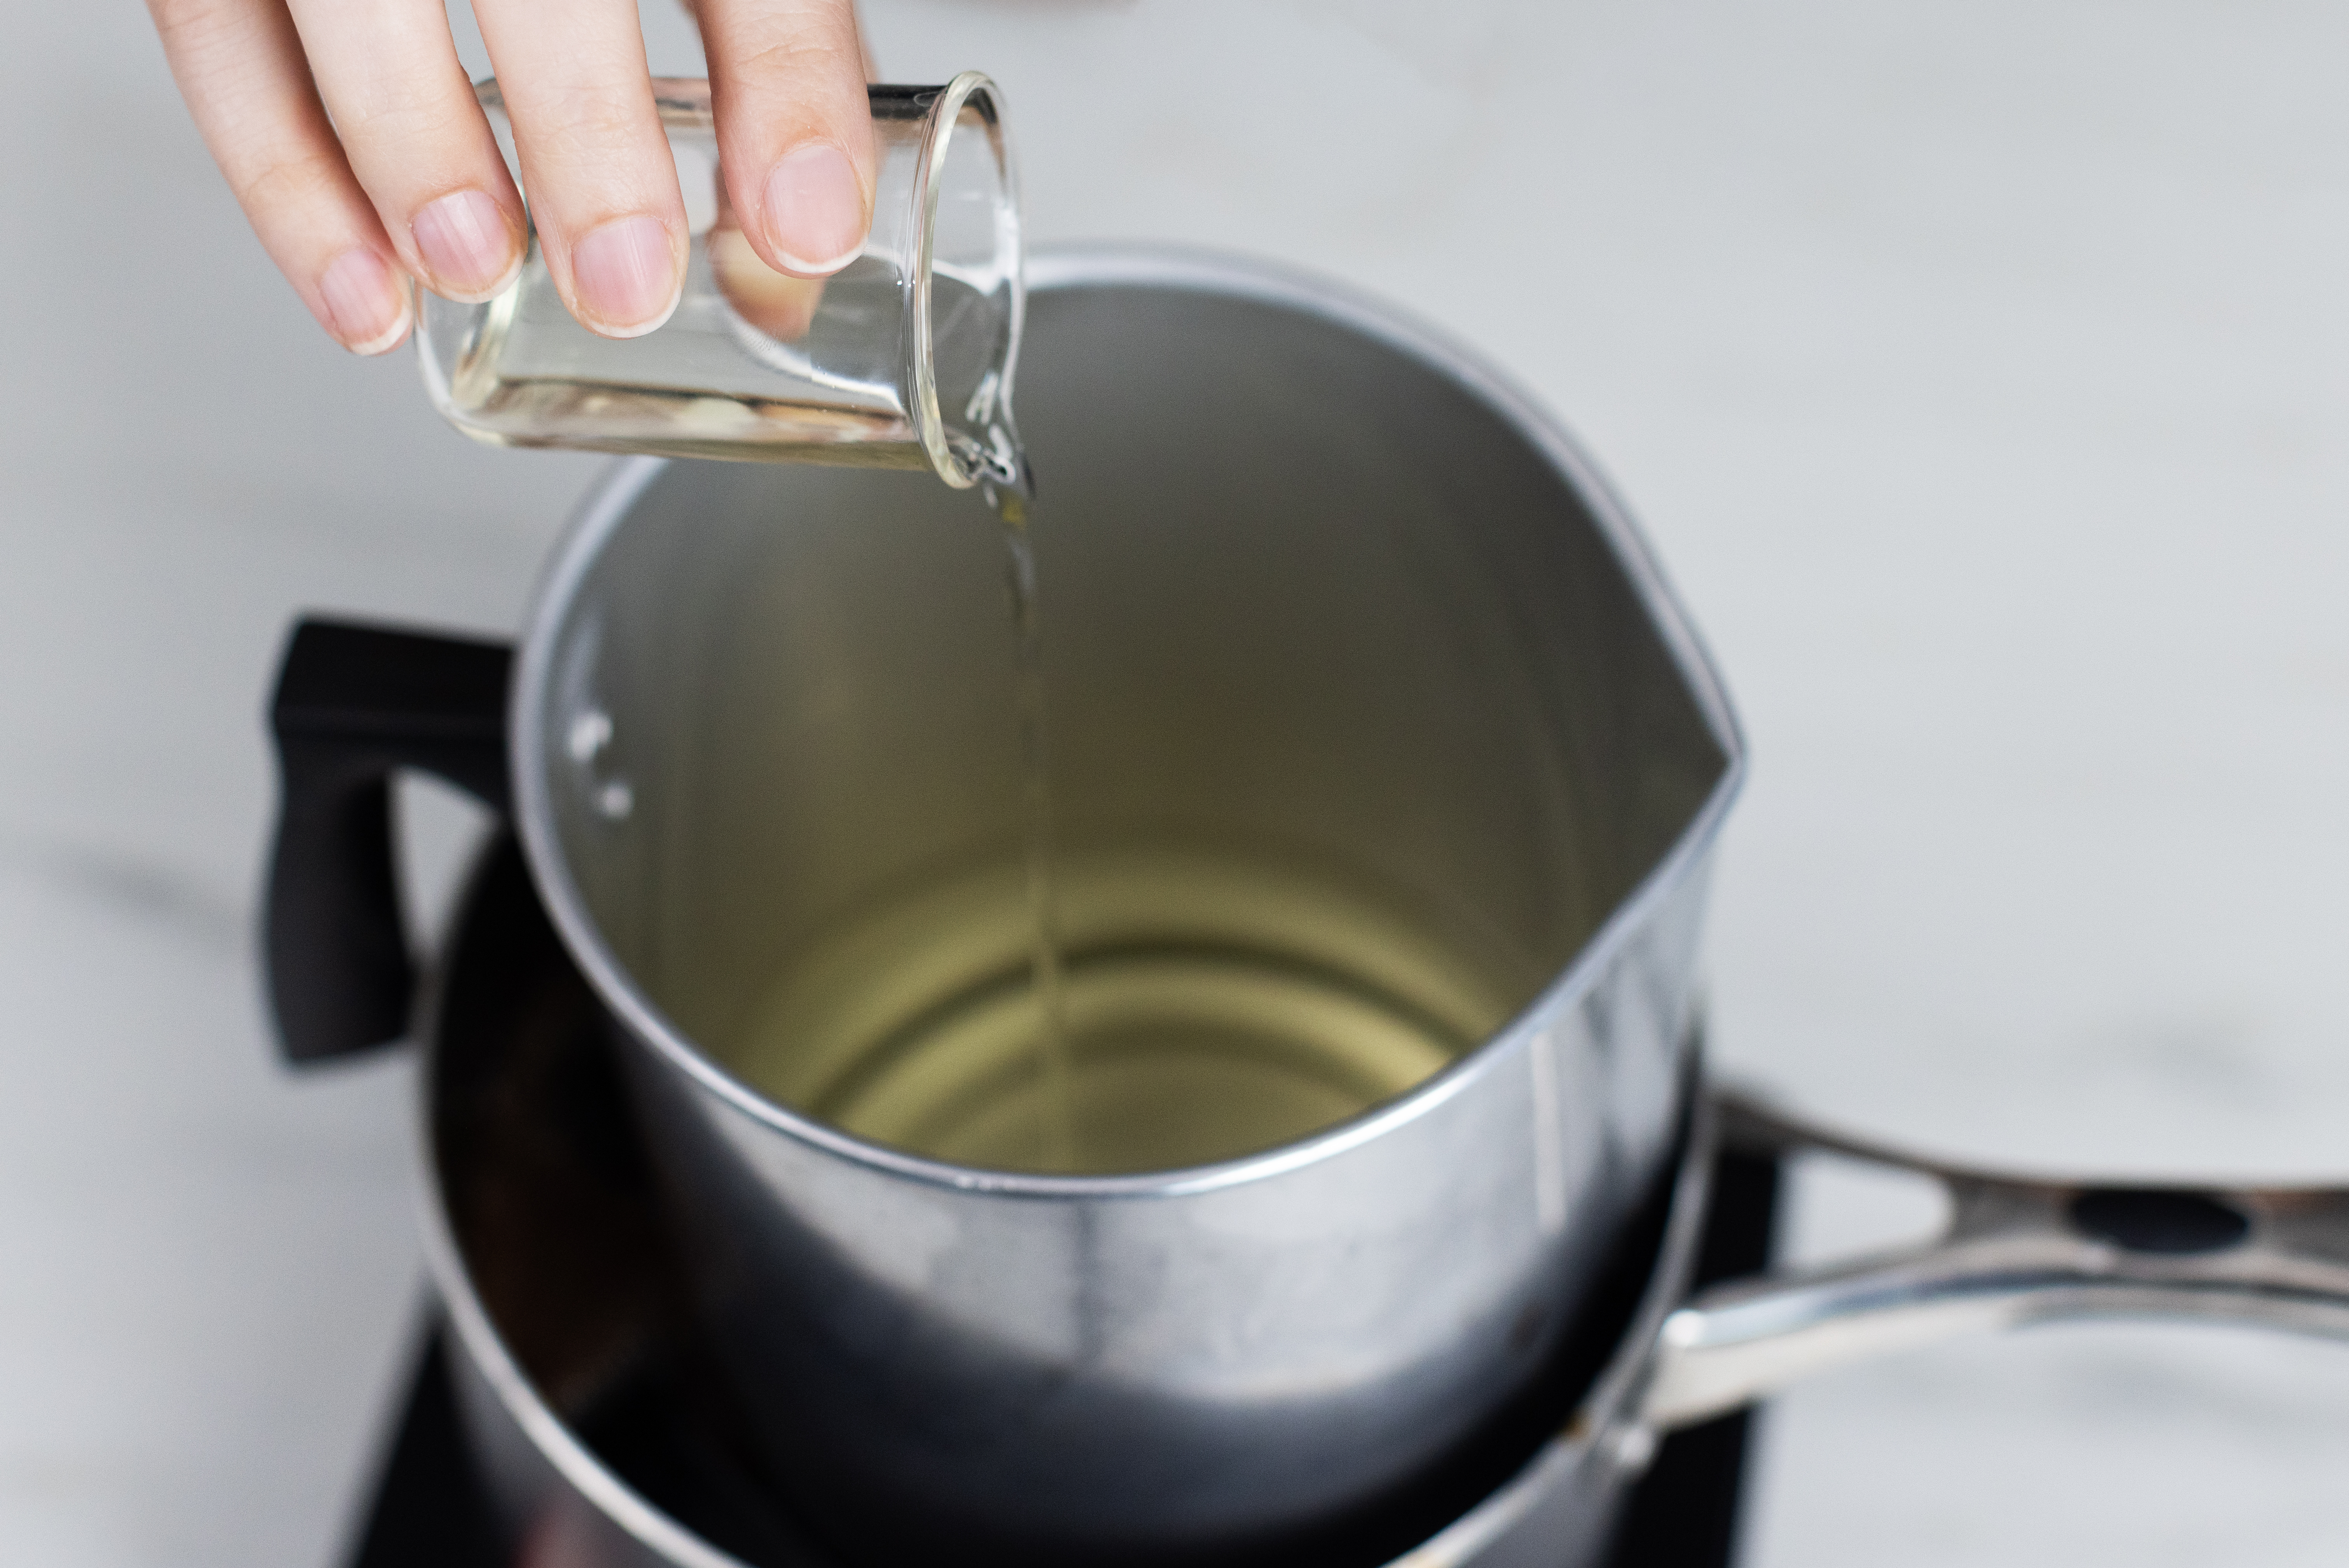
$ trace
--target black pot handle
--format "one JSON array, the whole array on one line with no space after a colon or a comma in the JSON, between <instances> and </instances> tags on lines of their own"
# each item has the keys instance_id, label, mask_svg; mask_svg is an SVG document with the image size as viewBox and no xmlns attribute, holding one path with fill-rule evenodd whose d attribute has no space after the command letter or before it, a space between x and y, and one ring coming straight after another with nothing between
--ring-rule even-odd
<instances>
[{"instance_id":1,"label":"black pot handle","mask_svg":"<svg viewBox=\"0 0 2349 1568\"><path fill-rule=\"evenodd\" d=\"M503 815L510 800L505 737L512 650L502 645L305 617L295 625L282 659L268 716L280 767L282 795L265 898L264 952L270 999L285 1056L298 1064L343 1056L396 1041L408 1031L415 983L394 859L390 777L398 769L417 769L438 775Z\"/></svg>"}]
</instances>

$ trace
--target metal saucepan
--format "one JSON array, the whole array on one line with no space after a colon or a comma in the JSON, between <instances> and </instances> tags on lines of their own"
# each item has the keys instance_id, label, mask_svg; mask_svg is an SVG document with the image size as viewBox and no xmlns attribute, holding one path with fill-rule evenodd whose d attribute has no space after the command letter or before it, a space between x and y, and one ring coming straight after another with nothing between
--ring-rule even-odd
<instances>
[{"instance_id":1,"label":"metal saucepan","mask_svg":"<svg viewBox=\"0 0 2349 1568\"><path fill-rule=\"evenodd\" d=\"M1739 744L1718 686L1628 521L1556 426L1485 369L1392 312L1306 278L1221 259L1091 251L1038 264L1020 407L1046 495L1039 527L1071 995L1137 962L1249 971L1229 996L1340 992L1368 1030L1402 1022L1439 1050L1435 1071L1361 1115L1269 1149L1167 1172L1081 1177L975 1168L842 1131L825 1107L940 1007L1025 980L1013 649L986 518L938 486L885 473L632 462L594 497L538 597L507 705L489 691L495 650L444 648L384 662L325 629L295 646L278 703L289 790L270 914L273 976L291 1048L320 1055L398 1033L409 986L386 853L386 771L434 767L512 812L554 923L610 1017L701 1324L761 1461L818 1532L883 1559L946 1547L1050 1561L1263 1557L1369 1531L1389 1505L1469 1470L1499 1433L1552 1417L1562 1368L1588 1355L1596 1285L1688 1165L1695 1104L1693 967L1706 861L1739 774ZM1677 1319L1576 1441L1751 1397L1805 1338L1775 1314L1799 1298L1840 1323L1857 1308L1824 1283L1735 1315ZM877 1003L838 980L902 953L903 989Z\"/></svg>"},{"instance_id":2,"label":"metal saucepan","mask_svg":"<svg viewBox=\"0 0 2349 1568\"><path fill-rule=\"evenodd\" d=\"M914 473L640 461L617 467L564 544L530 614L512 684L510 812L555 925L612 1015L707 1325L770 1459L812 1515L834 1514L901 1553L984 1542L1023 1559L1276 1554L1449 1469L1541 1397L1601 1263L1670 1168L1689 1111L1697 933L1711 841L1739 780L1738 742L1718 686L1630 524L1559 430L1495 375L1394 313L1308 277L1220 258L1088 251L1036 265L1019 410L1047 496L1030 526L1042 580L1061 961L1071 1017L1147 1004L1197 1012L1071 1054L1072 1093L1175 1094L1195 1063L1151 1055L1206 1027L1269 1044L1263 1103L1356 1106L1164 1168L1063 1175L926 1156L856 1120L859 1097L906 1063L946 1078L990 1062L988 1027L939 1039L931 1023L1029 994L1020 728L1001 537L982 506ZM280 966L281 1010L297 1037L370 987L298 962ZM271 917L281 947L341 909L295 856L282 862ZM380 782L330 758L347 785L316 831L347 847L347 812L379 812Z\"/></svg>"},{"instance_id":3,"label":"metal saucepan","mask_svg":"<svg viewBox=\"0 0 2349 1568\"><path fill-rule=\"evenodd\" d=\"M1685 1111L1698 922L1713 834L1736 787L1738 745L1722 694L1627 522L1554 425L1450 346L1323 283L1229 262L1092 254L1038 265L1019 405L1046 493L1035 514L1065 1011L1110 1020L1071 1049L1070 1094L1092 1106L1146 1099L1152 1133L1197 1071L1196 1035L1272 1042L1262 1075L1206 1090L1216 1112L1297 1101L1369 1077L1378 1104L1331 1127L1299 1123L1177 1168L1065 1176L922 1155L923 1127L1024 1080L1031 947L1014 634L999 535L981 506L916 477L689 464L626 469L588 506L545 578L519 652L512 726L515 826L556 926L626 1032L629 1073L716 1345L798 1504L898 1556L988 1544L1027 1562L1275 1557L1444 1467L1540 1387L1604 1255L1665 1170Z\"/></svg>"}]
</instances>

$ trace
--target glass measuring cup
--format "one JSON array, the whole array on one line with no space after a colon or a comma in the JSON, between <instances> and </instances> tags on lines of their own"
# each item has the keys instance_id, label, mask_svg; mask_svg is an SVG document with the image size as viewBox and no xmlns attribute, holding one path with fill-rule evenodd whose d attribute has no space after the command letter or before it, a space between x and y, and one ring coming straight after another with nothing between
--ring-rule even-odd
<instances>
[{"instance_id":1,"label":"glass measuring cup","mask_svg":"<svg viewBox=\"0 0 2349 1568\"><path fill-rule=\"evenodd\" d=\"M418 336L424 380L436 409L460 431L484 443L761 461L932 469L951 486L1026 484L1009 399L1024 306L1018 188L996 88L983 74L967 71L944 87L870 87L877 159L873 229L859 256L826 280L796 279L768 267L750 246L726 198L707 82L656 78L655 102L676 159L692 240L680 302L665 326L636 339L609 340L577 324L563 304L533 233L517 280L493 300L469 306L425 295ZM520 178L510 119L494 79L476 88L502 151Z\"/></svg>"}]
</instances>

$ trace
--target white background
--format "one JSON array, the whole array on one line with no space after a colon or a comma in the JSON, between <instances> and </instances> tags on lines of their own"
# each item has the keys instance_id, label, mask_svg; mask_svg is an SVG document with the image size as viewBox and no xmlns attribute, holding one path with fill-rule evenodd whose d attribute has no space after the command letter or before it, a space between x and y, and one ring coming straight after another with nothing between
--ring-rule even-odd
<instances>
[{"instance_id":1,"label":"white background","mask_svg":"<svg viewBox=\"0 0 2349 1568\"><path fill-rule=\"evenodd\" d=\"M1754 777L1726 841L1712 946L1721 1057L1817 1112L1951 1154L2044 1167L2349 1175L2349 13L2321 4L1557 4L1550 0L869 0L875 53L894 80L988 68L1008 90L1036 237L1164 237L1278 254L1402 299L1493 355L1562 411L1630 498L1725 667L1755 745ZM51 1565L325 1564L339 1548L419 1302L401 1062L291 1077L272 1064L249 960L256 867L273 796L257 715L277 639L298 607L504 632L592 460L479 452L436 424L405 356L362 365L331 348L266 266L180 110L142 16L119 4L17 6L0 67L0 1558ZM1771 1421L1751 1558L1755 1564L2334 1563L2349 1554L2349 1353L2209 1333L2076 1328L1938 1351L1823 1379L1784 1400ZM1921 1212L1902 1196L1849 1181L1807 1187L1802 1245L1832 1248ZM691 38L666 8L648 17L657 67L693 71Z\"/></svg>"}]
</instances>

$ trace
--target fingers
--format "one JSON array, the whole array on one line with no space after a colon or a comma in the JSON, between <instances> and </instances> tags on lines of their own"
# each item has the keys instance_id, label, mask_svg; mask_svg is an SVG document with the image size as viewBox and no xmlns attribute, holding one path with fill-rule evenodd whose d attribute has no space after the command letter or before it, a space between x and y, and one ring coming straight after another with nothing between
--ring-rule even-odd
<instances>
[{"instance_id":1,"label":"fingers","mask_svg":"<svg viewBox=\"0 0 2349 1568\"><path fill-rule=\"evenodd\" d=\"M828 275L855 257L869 229L874 178L874 153L862 47L852 0L698 0L697 7L709 66L720 152L731 204L751 245L771 266L802 278Z\"/></svg>"},{"instance_id":2,"label":"fingers","mask_svg":"<svg viewBox=\"0 0 2349 1568\"><path fill-rule=\"evenodd\" d=\"M492 297L510 283L522 264L526 231L523 209L455 50L441 0L290 0L292 16L352 171L371 200L404 266L438 294L473 303Z\"/></svg>"},{"instance_id":3,"label":"fingers","mask_svg":"<svg viewBox=\"0 0 2349 1568\"><path fill-rule=\"evenodd\" d=\"M628 337L650 331L667 320L678 296L689 239L675 166L655 109L634 0L477 0L476 13L508 107L543 256L563 299L579 320L606 337Z\"/></svg>"},{"instance_id":4,"label":"fingers","mask_svg":"<svg viewBox=\"0 0 2349 1568\"><path fill-rule=\"evenodd\" d=\"M277 0L149 0L172 69L201 131L263 244L323 327L348 349L360 354L382 353L404 339L413 320L411 297L394 246L348 165L312 82L291 18Z\"/></svg>"},{"instance_id":5,"label":"fingers","mask_svg":"<svg viewBox=\"0 0 2349 1568\"><path fill-rule=\"evenodd\" d=\"M711 269L717 286L735 311L752 326L781 342L797 343L808 334L826 287L823 281L785 275L771 267L755 253L740 229L719 227L711 230L707 243Z\"/></svg>"},{"instance_id":6,"label":"fingers","mask_svg":"<svg viewBox=\"0 0 2349 1568\"><path fill-rule=\"evenodd\" d=\"M848 0L852 21L855 25L858 37L860 68L866 83L879 82L881 78L871 49L869 37L864 33L856 9L856 0ZM698 32L701 26L701 0L678 0L680 6L695 23Z\"/></svg>"},{"instance_id":7,"label":"fingers","mask_svg":"<svg viewBox=\"0 0 2349 1568\"><path fill-rule=\"evenodd\" d=\"M409 273L452 299L486 300L511 282L525 250L523 209L456 57L440 0L148 0L184 97L262 243L327 331L357 353L379 353L400 342L414 320ZM679 295L688 239L672 161L655 111L632 0L481 0L476 9L506 97L544 258L565 303L585 324L610 337L635 337L666 321ZM874 156L854 0L700 0L730 198L754 257L799 278L824 277L854 257L870 224ZM774 313L779 327L804 312L803 291L784 289Z\"/></svg>"},{"instance_id":8,"label":"fingers","mask_svg":"<svg viewBox=\"0 0 2349 1568\"><path fill-rule=\"evenodd\" d=\"M742 232L740 220L721 187L716 216L705 240L712 278L721 295L743 320L780 341L797 344L811 328L826 286L824 281L782 274L761 258Z\"/></svg>"}]
</instances>

